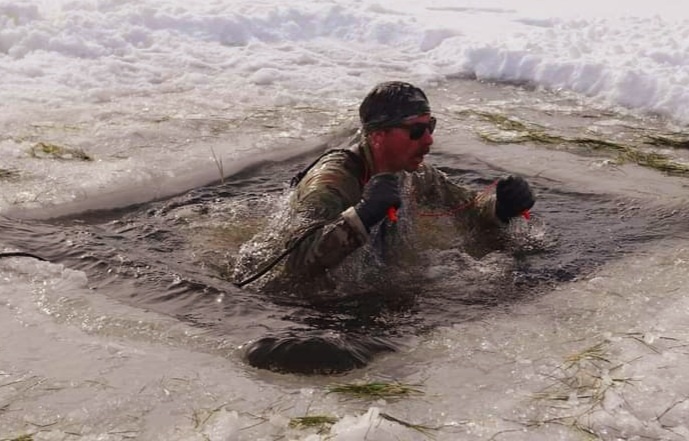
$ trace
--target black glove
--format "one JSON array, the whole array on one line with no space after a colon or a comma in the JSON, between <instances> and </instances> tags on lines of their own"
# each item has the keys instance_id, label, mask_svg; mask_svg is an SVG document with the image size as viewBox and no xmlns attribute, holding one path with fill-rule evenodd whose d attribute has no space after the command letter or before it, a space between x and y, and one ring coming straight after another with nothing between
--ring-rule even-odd
<instances>
[{"instance_id":1,"label":"black glove","mask_svg":"<svg viewBox=\"0 0 689 441\"><path fill-rule=\"evenodd\" d=\"M390 207L398 208L401 204L401 198L399 189L398 178L395 174L389 173L381 173L373 176L366 185L363 192L362 199L354 208L362 222L368 231L385 217Z\"/></svg>"},{"instance_id":2,"label":"black glove","mask_svg":"<svg viewBox=\"0 0 689 441\"><path fill-rule=\"evenodd\" d=\"M496 191L496 216L503 222L508 223L509 219L516 216L533 207L535 200L529 185L523 178L516 176L509 176L506 178L502 178L498 181Z\"/></svg>"}]
</instances>

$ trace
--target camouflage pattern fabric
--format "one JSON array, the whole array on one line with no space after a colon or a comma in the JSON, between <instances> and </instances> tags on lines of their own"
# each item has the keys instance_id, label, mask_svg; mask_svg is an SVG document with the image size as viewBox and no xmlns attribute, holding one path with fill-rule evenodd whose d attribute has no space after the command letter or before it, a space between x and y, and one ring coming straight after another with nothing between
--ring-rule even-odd
<instances>
[{"instance_id":1,"label":"camouflage pattern fabric","mask_svg":"<svg viewBox=\"0 0 689 441\"><path fill-rule=\"evenodd\" d=\"M355 161L346 152L336 151L324 156L307 173L297 186L291 197L290 204L292 210L287 245L301 237L308 225L325 225L301 243L288 257L284 269L286 275L300 279L308 279L322 275L339 264L357 249L371 240L353 208L360 200L365 183L371 175L372 163L370 149L364 141L351 149L364 161ZM454 219L464 232L476 232L478 228L497 229L500 223L495 216L495 199L493 194L481 194L453 183L438 169L425 163L414 173L400 172L400 186L411 191L403 192L403 207L420 206L428 210L462 208L454 214ZM385 242L395 243L396 228L387 228Z\"/></svg>"}]
</instances>

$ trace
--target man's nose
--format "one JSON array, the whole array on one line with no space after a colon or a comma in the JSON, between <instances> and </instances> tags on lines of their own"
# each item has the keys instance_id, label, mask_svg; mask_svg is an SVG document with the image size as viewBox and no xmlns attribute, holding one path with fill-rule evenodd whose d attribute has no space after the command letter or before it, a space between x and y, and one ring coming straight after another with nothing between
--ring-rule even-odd
<instances>
[{"instance_id":1,"label":"man's nose","mask_svg":"<svg viewBox=\"0 0 689 441\"><path fill-rule=\"evenodd\" d=\"M433 143L433 137L427 130L425 134L420 140L420 145L421 149L420 154L424 155L428 154L430 152L430 148Z\"/></svg>"}]
</instances>

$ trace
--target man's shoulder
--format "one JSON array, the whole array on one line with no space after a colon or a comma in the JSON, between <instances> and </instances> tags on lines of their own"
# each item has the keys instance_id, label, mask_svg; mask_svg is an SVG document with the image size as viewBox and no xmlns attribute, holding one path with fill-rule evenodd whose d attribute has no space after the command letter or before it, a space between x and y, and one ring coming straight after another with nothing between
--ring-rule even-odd
<instances>
[{"instance_id":1,"label":"man's shoulder","mask_svg":"<svg viewBox=\"0 0 689 441\"><path fill-rule=\"evenodd\" d=\"M352 150L344 149L336 149L325 153L320 159L317 163L317 165L325 165L325 164L337 166L345 166L349 165L349 163L358 161L358 157Z\"/></svg>"},{"instance_id":2,"label":"man's shoulder","mask_svg":"<svg viewBox=\"0 0 689 441\"><path fill-rule=\"evenodd\" d=\"M330 182L339 182L353 179L358 180L362 170L361 161L355 153L349 150L342 149L340 150L334 150L323 155L306 174L299 187L314 185L314 183L324 184Z\"/></svg>"},{"instance_id":3,"label":"man's shoulder","mask_svg":"<svg viewBox=\"0 0 689 441\"><path fill-rule=\"evenodd\" d=\"M362 168L357 162L354 152L348 152L341 150L337 150L322 156L304 176L297 186L294 196L294 200L318 210L328 207L332 213L340 212L357 202L361 196L362 186Z\"/></svg>"}]
</instances>

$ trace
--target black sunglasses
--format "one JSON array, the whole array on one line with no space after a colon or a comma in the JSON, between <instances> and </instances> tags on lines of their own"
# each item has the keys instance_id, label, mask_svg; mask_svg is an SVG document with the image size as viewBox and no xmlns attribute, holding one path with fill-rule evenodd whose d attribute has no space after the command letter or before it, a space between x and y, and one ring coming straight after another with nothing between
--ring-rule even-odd
<instances>
[{"instance_id":1,"label":"black sunglasses","mask_svg":"<svg viewBox=\"0 0 689 441\"><path fill-rule=\"evenodd\" d=\"M433 133L437 122L435 117L430 117L429 121L428 123L424 123L402 124L394 127L406 129L408 131L410 140L418 140L422 138L428 129L429 135Z\"/></svg>"}]
</instances>

